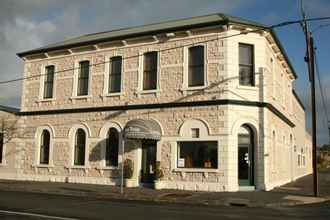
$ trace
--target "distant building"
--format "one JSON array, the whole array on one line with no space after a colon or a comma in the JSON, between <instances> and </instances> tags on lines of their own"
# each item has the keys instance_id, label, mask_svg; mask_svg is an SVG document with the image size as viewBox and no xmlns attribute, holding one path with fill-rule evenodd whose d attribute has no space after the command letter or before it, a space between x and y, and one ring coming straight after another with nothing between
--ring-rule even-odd
<instances>
[{"instance_id":1,"label":"distant building","mask_svg":"<svg viewBox=\"0 0 330 220\"><path fill-rule=\"evenodd\" d=\"M221 14L209 15L99 33L86 35L18 54L25 61L21 111L15 114L19 118L20 134L1 155L8 162L0 166L0 178L7 179L85 183L116 185L120 184L122 160L130 159L133 163L133 175L126 183L131 186L155 185L157 189L174 189L212 191L268 190L311 173L311 140L305 129L305 110L294 91L292 84L297 76L279 40L274 33L261 24ZM157 180L155 174L160 171L162 175Z\"/></svg>"}]
</instances>

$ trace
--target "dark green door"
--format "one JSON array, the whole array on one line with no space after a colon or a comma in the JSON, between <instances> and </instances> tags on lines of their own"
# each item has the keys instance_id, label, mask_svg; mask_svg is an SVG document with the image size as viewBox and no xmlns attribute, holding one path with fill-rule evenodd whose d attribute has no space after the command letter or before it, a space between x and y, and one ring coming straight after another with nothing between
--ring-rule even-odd
<instances>
[{"instance_id":1,"label":"dark green door","mask_svg":"<svg viewBox=\"0 0 330 220\"><path fill-rule=\"evenodd\" d=\"M144 183L154 183L155 178L156 158L156 141L150 140L143 140L142 143L142 157L141 176L141 182Z\"/></svg>"},{"instance_id":2,"label":"dark green door","mask_svg":"<svg viewBox=\"0 0 330 220\"><path fill-rule=\"evenodd\" d=\"M252 130L247 126L243 126L240 131L241 131L238 136L238 175L239 185L242 186L253 186L254 184L254 140Z\"/></svg>"}]
</instances>

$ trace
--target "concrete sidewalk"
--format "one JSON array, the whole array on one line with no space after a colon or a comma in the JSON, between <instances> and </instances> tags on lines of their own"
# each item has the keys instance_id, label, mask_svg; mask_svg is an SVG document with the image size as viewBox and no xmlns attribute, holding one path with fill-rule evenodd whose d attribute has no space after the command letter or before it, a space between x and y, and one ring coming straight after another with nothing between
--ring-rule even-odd
<instances>
[{"instance_id":1,"label":"concrete sidewalk","mask_svg":"<svg viewBox=\"0 0 330 220\"><path fill-rule=\"evenodd\" d=\"M260 191L246 192L198 192L174 190L157 190L146 188L124 188L124 194L120 194L120 187L99 185L63 183L41 182L16 181L0 180L0 196L2 191L10 191L31 192L62 195L66 195L84 197L108 200L125 200L144 201L166 203L174 203L190 205L228 206L268 207L281 206L290 206L302 204L319 203L330 200L330 170L320 175L322 197L316 198L312 197L311 184L311 176L304 177L294 182L278 188L269 192Z\"/></svg>"}]
</instances>

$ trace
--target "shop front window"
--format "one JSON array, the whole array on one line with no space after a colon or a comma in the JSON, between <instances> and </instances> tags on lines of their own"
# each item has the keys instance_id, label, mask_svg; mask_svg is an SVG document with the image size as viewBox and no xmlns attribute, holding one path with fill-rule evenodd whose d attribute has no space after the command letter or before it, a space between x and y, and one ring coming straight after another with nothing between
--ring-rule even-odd
<instances>
[{"instance_id":1,"label":"shop front window","mask_svg":"<svg viewBox=\"0 0 330 220\"><path fill-rule=\"evenodd\" d=\"M180 168L198 168L213 169L217 169L218 167L218 153L217 142L215 141L197 141L191 142L187 141L189 142L178 142L178 156L177 167Z\"/></svg>"}]
</instances>

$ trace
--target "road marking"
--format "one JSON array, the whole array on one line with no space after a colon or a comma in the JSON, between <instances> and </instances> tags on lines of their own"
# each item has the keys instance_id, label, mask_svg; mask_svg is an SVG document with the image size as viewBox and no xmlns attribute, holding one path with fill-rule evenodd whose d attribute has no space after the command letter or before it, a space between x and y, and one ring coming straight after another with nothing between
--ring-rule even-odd
<instances>
[{"instance_id":1,"label":"road marking","mask_svg":"<svg viewBox=\"0 0 330 220\"><path fill-rule=\"evenodd\" d=\"M62 220L80 220L75 218L62 217L58 216L54 216L39 214L24 212L9 211L5 210L0 210L0 213L16 215L27 216L29 216L43 218L53 219Z\"/></svg>"}]
</instances>

